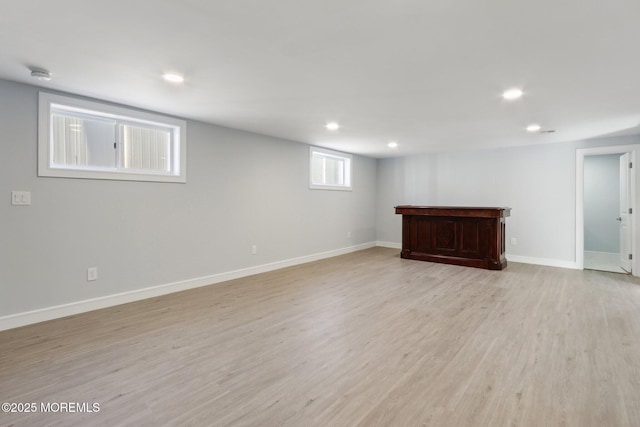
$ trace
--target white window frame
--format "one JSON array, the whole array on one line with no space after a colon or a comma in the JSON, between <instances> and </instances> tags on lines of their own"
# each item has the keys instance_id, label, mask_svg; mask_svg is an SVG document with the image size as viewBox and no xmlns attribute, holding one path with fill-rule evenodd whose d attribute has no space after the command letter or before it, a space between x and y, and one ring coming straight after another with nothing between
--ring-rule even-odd
<instances>
[{"instance_id":1,"label":"white window frame","mask_svg":"<svg viewBox=\"0 0 640 427\"><path fill-rule=\"evenodd\" d=\"M123 107L115 106L95 101L90 101L61 95L39 92L38 157L38 176L45 177L56 177L90 179L186 183L186 156L187 152L186 121L174 118ZM51 111L56 108L61 108L73 112L86 113L126 123L144 125L148 127L156 127L169 128L172 134L171 149L171 171L167 173L144 170L137 170L117 168L110 168L63 166L53 164L53 144L51 132L53 124Z\"/></svg>"},{"instance_id":2,"label":"white window frame","mask_svg":"<svg viewBox=\"0 0 640 427\"><path fill-rule=\"evenodd\" d=\"M353 171L353 155L318 147L311 146L309 150L309 189L329 190L348 191L352 191ZM317 184L313 182L313 161L314 153L318 153L324 156L338 158L344 160L345 168L344 172L345 178L345 184L341 185Z\"/></svg>"}]
</instances>

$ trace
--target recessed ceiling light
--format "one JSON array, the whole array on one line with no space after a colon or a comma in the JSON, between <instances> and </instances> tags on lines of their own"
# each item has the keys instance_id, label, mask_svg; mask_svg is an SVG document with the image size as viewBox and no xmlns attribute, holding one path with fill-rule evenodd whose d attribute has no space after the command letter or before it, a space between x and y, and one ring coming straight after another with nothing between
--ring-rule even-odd
<instances>
[{"instance_id":1,"label":"recessed ceiling light","mask_svg":"<svg viewBox=\"0 0 640 427\"><path fill-rule=\"evenodd\" d=\"M506 100L514 100L519 98L523 96L523 91L517 88L513 88L506 91L502 94L502 97Z\"/></svg>"},{"instance_id":2,"label":"recessed ceiling light","mask_svg":"<svg viewBox=\"0 0 640 427\"><path fill-rule=\"evenodd\" d=\"M172 73L166 73L163 75L163 79L169 82L174 83L183 83L184 81L184 77L178 74Z\"/></svg>"},{"instance_id":3,"label":"recessed ceiling light","mask_svg":"<svg viewBox=\"0 0 640 427\"><path fill-rule=\"evenodd\" d=\"M541 128L542 127L538 124L532 124L528 126L527 126L526 130L529 132L539 132Z\"/></svg>"},{"instance_id":4,"label":"recessed ceiling light","mask_svg":"<svg viewBox=\"0 0 640 427\"><path fill-rule=\"evenodd\" d=\"M51 80L51 74L49 71L41 69L32 69L31 72L31 76L38 79L39 80L43 81L47 81Z\"/></svg>"},{"instance_id":5,"label":"recessed ceiling light","mask_svg":"<svg viewBox=\"0 0 640 427\"><path fill-rule=\"evenodd\" d=\"M388 146L388 147L392 148L396 148L398 147L398 143L394 141L392 141L387 144Z\"/></svg>"},{"instance_id":6,"label":"recessed ceiling light","mask_svg":"<svg viewBox=\"0 0 640 427\"><path fill-rule=\"evenodd\" d=\"M335 130L339 129L340 125L336 122L330 122L326 124L326 128L329 130Z\"/></svg>"}]
</instances>

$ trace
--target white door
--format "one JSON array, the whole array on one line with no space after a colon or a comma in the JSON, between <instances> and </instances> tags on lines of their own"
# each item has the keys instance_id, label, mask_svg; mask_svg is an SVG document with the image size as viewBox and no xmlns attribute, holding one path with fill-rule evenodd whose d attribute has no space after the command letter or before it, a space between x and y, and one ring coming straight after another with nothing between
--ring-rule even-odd
<instances>
[{"instance_id":1,"label":"white door","mask_svg":"<svg viewBox=\"0 0 640 427\"><path fill-rule=\"evenodd\" d=\"M629 196L630 184L629 161L629 153L626 153L620 156L620 203L618 220L620 225L620 265L625 271L630 272L631 270L631 263L628 256L631 254L631 243L629 221Z\"/></svg>"}]
</instances>

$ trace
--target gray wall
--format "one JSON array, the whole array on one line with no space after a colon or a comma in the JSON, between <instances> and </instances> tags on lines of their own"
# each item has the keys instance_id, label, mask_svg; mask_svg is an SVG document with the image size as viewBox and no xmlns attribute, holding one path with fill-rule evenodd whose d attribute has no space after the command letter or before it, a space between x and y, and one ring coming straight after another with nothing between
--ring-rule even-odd
<instances>
[{"instance_id":1,"label":"gray wall","mask_svg":"<svg viewBox=\"0 0 640 427\"><path fill-rule=\"evenodd\" d=\"M390 243L401 243L401 224L400 217L394 214L394 206L402 204L427 205L437 203L437 157L433 155L425 155L421 156L383 159L378 160L377 187L378 191L377 206L377 235L378 241Z\"/></svg>"},{"instance_id":2,"label":"gray wall","mask_svg":"<svg viewBox=\"0 0 640 427\"><path fill-rule=\"evenodd\" d=\"M308 145L188 120L188 183L177 184L37 177L37 88L0 80L0 125L3 151L0 161L0 312L1 316L216 274L375 241L376 160L354 155L352 192L308 190ZM32 206L10 206L10 190L32 191ZM86 282L86 269L98 266L99 281ZM258 255L251 255L251 247L258 245Z\"/></svg>"},{"instance_id":3,"label":"gray wall","mask_svg":"<svg viewBox=\"0 0 640 427\"><path fill-rule=\"evenodd\" d=\"M378 206L377 229L379 241L401 243L401 218L394 214L393 206L399 204L423 204L486 206L507 206L512 208L511 217L507 219L507 253L524 257L555 260L563 262L575 262L575 169L576 149L600 146L636 144L640 143L640 136L601 139L569 143L534 145L523 147L442 153L419 157L383 159L378 161ZM516 237L517 245L510 244L510 237Z\"/></svg>"},{"instance_id":4,"label":"gray wall","mask_svg":"<svg viewBox=\"0 0 640 427\"><path fill-rule=\"evenodd\" d=\"M619 223L616 219L619 215L619 204L620 200L619 191L619 154L608 155L586 156L584 163L584 239L585 251L620 253L620 246Z\"/></svg>"},{"instance_id":5,"label":"gray wall","mask_svg":"<svg viewBox=\"0 0 640 427\"><path fill-rule=\"evenodd\" d=\"M354 155L353 192L308 190L308 149L307 145L193 121L188 121L188 184L177 184L50 178L37 178L37 88L0 80L0 125L3 149L0 163L0 215L0 316L33 310L246 268L375 241L401 243L401 221L392 208L397 204L488 205L513 207L512 215L507 222L507 238L516 237L519 243L506 247L510 255L566 261L575 261L575 148L640 143L639 136L611 138L582 142L447 153L377 160ZM10 205L10 190L32 191L32 205L27 207ZM99 281L86 282L86 268L98 266ZM258 255L251 255L250 248L257 244Z\"/></svg>"}]
</instances>

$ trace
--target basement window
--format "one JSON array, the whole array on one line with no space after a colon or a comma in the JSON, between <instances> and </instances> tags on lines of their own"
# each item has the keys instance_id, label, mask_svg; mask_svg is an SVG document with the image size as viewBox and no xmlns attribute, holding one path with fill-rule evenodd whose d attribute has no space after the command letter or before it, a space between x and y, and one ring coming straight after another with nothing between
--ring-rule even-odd
<instances>
[{"instance_id":1,"label":"basement window","mask_svg":"<svg viewBox=\"0 0 640 427\"><path fill-rule=\"evenodd\" d=\"M352 191L351 180L351 171L352 156L350 155L316 147L310 147L310 189L341 190Z\"/></svg>"},{"instance_id":2,"label":"basement window","mask_svg":"<svg viewBox=\"0 0 640 427\"><path fill-rule=\"evenodd\" d=\"M38 176L53 177L170 182L186 183L186 121L122 107L41 92L39 96Z\"/></svg>"}]
</instances>

